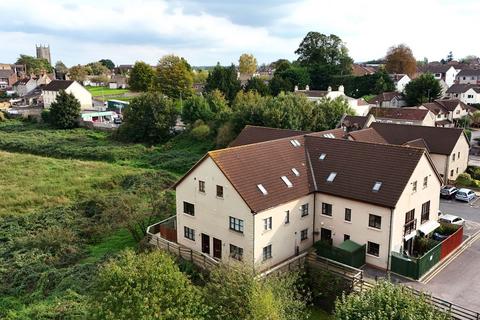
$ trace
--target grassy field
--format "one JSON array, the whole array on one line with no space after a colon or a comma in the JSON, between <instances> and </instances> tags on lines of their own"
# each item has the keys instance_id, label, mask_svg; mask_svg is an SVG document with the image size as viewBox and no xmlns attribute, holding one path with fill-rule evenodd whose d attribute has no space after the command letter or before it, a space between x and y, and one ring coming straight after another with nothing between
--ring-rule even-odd
<instances>
[{"instance_id":1,"label":"grassy field","mask_svg":"<svg viewBox=\"0 0 480 320\"><path fill-rule=\"evenodd\" d=\"M91 93L93 97L99 97L109 95L119 95L130 92L130 90L126 89L111 89L107 87L99 87L87 86L86 89Z\"/></svg>"},{"instance_id":2,"label":"grassy field","mask_svg":"<svg viewBox=\"0 0 480 320\"><path fill-rule=\"evenodd\" d=\"M66 130L54 130L39 124L31 124L15 120L0 122L0 150L38 155L56 158L100 161L139 168L161 169L172 172L178 175L182 174L188 170L204 153L213 148L213 143L209 141L196 141L187 135L179 135L172 139L166 144L154 146L148 146L140 144L129 144L118 142L111 138L110 133L82 129Z\"/></svg>"},{"instance_id":3,"label":"grassy field","mask_svg":"<svg viewBox=\"0 0 480 320\"><path fill-rule=\"evenodd\" d=\"M109 219L102 218L102 198L128 193L137 195L140 203L147 201L138 188L137 183L158 186L157 179L164 181L162 185L170 185L205 153L212 145L211 141L198 142L185 134L177 136L162 145L150 146L117 142L107 133L83 129L65 130L54 130L42 125L10 120L0 123L0 236L0 319L86 319L87 299L98 267L108 258L126 248L137 246L130 233L120 225L112 224ZM167 216L173 212L161 212Z\"/></svg>"},{"instance_id":4,"label":"grassy field","mask_svg":"<svg viewBox=\"0 0 480 320\"><path fill-rule=\"evenodd\" d=\"M110 190L102 190L101 186L122 176L144 173L145 169L140 169L100 162L71 160L64 160L35 156L26 154L10 153L0 151L0 193L2 197L0 204L0 215L29 213L59 206L69 206L73 201L83 198L87 198Z\"/></svg>"}]
</instances>

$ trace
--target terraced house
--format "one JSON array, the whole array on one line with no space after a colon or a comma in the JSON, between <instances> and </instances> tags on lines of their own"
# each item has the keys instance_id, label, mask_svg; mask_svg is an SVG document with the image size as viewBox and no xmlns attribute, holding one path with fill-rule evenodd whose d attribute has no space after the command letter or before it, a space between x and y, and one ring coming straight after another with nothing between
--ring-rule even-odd
<instances>
[{"instance_id":1,"label":"terraced house","mask_svg":"<svg viewBox=\"0 0 480 320\"><path fill-rule=\"evenodd\" d=\"M404 146L336 139L334 133L314 133L247 126L229 148L208 152L175 186L177 210L177 241L182 245L226 262L241 260L259 270L263 270L282 262L309 248L318 240L330 241L335 247L348 239L366 247L366 263L387 270L390 265L390 253L408 250L419 229L423 233L430 233L436 226L441 180L427 150L421 147Z\"/></svg>"}]
</instances>

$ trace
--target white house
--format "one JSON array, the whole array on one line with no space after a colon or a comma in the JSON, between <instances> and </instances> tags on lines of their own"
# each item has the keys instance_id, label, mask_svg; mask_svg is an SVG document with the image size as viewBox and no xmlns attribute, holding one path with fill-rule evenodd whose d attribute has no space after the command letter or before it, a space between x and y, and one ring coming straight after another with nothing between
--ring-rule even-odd
<instances>
[{"instance_id":1,"label":"white house","mask_svg":"<svg viewBox=\"0 0 480 320\"><path fill-rule=\"evenodd\" d=\"M398 92L384 92L368 100L368 103L374 106L382 107L387 108L394 108L406 106L407 104L402 94Z\"/></svg>"},{"instance_id":2,"label":"white house","mask_svg":"<svg viewBox=\"0 0 480 320\"><path fill-rule=\"evenodd\" d=\"M393 81L396 88L396 91L400 93L403 93L406 85L411 81L411 79L408 75L404 74L391 74L390 76Z\"/></svg>"},{"instance_id":3,"label":"white house","mask_svg":"<svg viewBox=\"0 0 480 320\"><path fill-rule=\"evenodd\" d=\"M462 69L456 76L456 83L459 84L467 84L480 85L480 69Z\"/></svg>"},{"instance_id":4,"label":"white house","mask_svg":"<svg viewBox=\"0 0 480 320\"><path fill-rule=\"evenodd\" d=\"M314 101L318 101L323 98L327 98L334 99L341 97L346 100L350 107L355 111L356 115L361 116L367 115L369 110L373 105L367 103L363 98L357 99L345 95L344 90L344 86L342 85L339 86L338 90L334 90L329 86L327 90L310 90L308 84L304 90L299 90L296 85L294 92L297 94L302 94L306 96L309 100Z\"/></svg>"},{"instance_id":5,"label":"white house","mask_svg":"<svg viewBox=\"0 0 480 320\"><path fill-rule=\"evenodd\" d=\"M44 87L43 92L43 99L45 108L49 108L52 103L56 101L56 98L60 90L64 90L65 92L73 94L77 100L79 100L82 109L92 109L92 97L91 93L76 81L64 80L54 80Z\"/></svg>"},{"instance_id":6,"label":"white house","mask_svg":"<svg viewBox=\"0 0 480 320\"><path fill-rule=\"evenodd\" d=\"M465 116L470 115L476 110L472 107L467 105L458 99L439 99L429 103L424 103L417 108L423 109L427 109L431 111L435 116L436 122L436 126L443 127L452 127L456 125L459 120Z\"/></svg>"},{"instance_id":7,"label":"white house","mask_svg":"<svg viewBox=\"0 0 480 320\"><path fill-rule=\"evenodd\" d=\"M461 100L464 104L480 104L480 85L472 84L453 84L446 92L446 96L452 99L457 99Z\"/></svg>"},{"instance_id":8,"label":"white house","mask_svg":"<svg viewBox=\"0 0 480 320\"><path fill-rule=\"evenodd\" d=\"M21 79L14 83L13 85L13 89L17 94L20 98L26 95L37 87L37 81L35 78L31 77L32 78L27 78Z\"/></svg>"},{"instance_id":9,"label":"white house","mask_svg":"<svg viewBox=\"0 0 480 320\"><path fill-rule=\"evenodd\" d=\"M426 72L432 73L437 80L444 80L448 87L452 86L455 82L457 75L460 72L451 65L438 64L440 65L428 65L426 68Z\"/></svg>"},{"instance_id":10,"label":"white house","mask_svg":"<svg viewBox=\"0 0 480 320\"><path fill-rule=\"evenodd\" d=\"M366 247L366 263L379 268L389 269L391 251L402 252L410 247L418 229L426 233L433 231L439 205L439 193L441 181L427 150L418 147L359 142L325 137L321 133L307 134L289 132L293 136L270 140L274 135L271 128L266 128L264 137L257 126L253 131L242 134L249 144L209 152L182 178L175 184L176 200L177 242L182 245L228 263L239 260L261 271L278 264L309 248L318 240L330 241L335 246L348 239ZM392 171L392 162L396 169ZM243 129L249 131L251 127Z\"/></svg>"}]
</instances>

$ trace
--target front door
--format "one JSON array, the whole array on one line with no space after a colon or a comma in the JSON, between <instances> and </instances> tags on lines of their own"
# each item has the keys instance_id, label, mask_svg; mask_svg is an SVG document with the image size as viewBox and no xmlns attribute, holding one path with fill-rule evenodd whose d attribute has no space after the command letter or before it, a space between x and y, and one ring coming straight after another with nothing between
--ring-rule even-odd
<instances>
[{"instance_id":1,"label":"front door","mask_svg":"<svg viewBox=\"0 0 480 320\"><path fill-rule=\"evenodd\" d=\"M218 239L214 238L213 239L213 254L214 258L221 259L222 253L222 241Z\"/></svg>"},{"instance_id":2,"label":"front door","mask_svg":"<svg viewBox=\"0 0 480 320\"><path fill-rule=\"evenodd\" d=\"M210 254L210 237L207 235L202 233L202 252L208 254Z\"/></svg>"},{"instance_id":3,"label":"front door","mask_svg":"<svg viewBox=\"0 0 480 320\"><path fill-rule=\"evenodd\" d=\"M327 242L332 243L332 234L331 230L325 228L321 228L321 240L324 241L329 241Z\"/></svg>"}]
</instances>

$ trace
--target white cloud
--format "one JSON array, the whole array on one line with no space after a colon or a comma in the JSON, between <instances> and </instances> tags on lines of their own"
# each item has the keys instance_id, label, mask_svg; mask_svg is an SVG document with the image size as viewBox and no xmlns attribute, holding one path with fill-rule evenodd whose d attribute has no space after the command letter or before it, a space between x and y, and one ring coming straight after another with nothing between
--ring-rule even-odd
<instances>
[{"instance_id":1,"label":"white cloud","mask_svg":"<svg viewBox=\"0 0 480 320\"><path fill-rule=\"evenodd\" d=\"M247 9L237 13L238 3L225 15L228 5L220 2L222 12L216 12L213 6L202 6L202 1L169 1L165 0L119 1L24 0L20 1L0 1L0 12L11 18L10 23L1 27L0 38L3 47L0 53L0 61L8 62L16 59L20 53L33 54L35 43L50 43L53 60L62 60L68 65L87 62L102 58L110 58L117 63L129 63L140 59L154 64L162 54L169 53L182 55L195 65L236 62L242 52L252 52L260 62L267 62L283 57L291 59L295 58L294 52L304 35L309 31L338 34L346 43L355 61L381 57L392 44L405 43L411 47L417 58L442 59L451 49L456 57L479 53L480 43L474 40L477 21L476 13L480 12L480 2L472 0L405 0L401 2L389 0L347 0L325 1L305 0L288 4L272 2L266 3L250 1L244 3ZM248 26L249 19L230 19L249 11L269 10L270 6L277 15L265 15L264 21L257 21ZM231 21L245 21L240 24Z\"/></svg>"}]
</instances>

